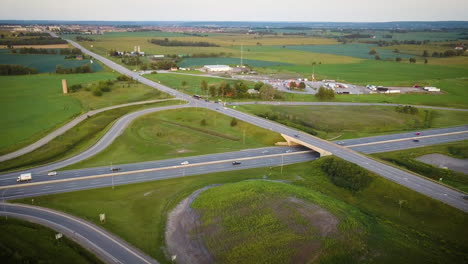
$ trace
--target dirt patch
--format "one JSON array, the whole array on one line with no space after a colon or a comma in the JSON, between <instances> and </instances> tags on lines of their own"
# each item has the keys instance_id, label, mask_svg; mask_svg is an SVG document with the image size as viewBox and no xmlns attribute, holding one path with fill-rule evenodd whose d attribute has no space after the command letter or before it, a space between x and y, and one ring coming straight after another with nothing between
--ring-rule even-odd
<instances>
[{"instance_id":1,"label":"dirt patch","mask_svg":"<svg viewBox=\"0 0 468 264\"><path fill-rule=\"evenodd\" d=\"M417 160L437 167L444 168L459 172L466 174L468 174L468 159L459 159L440 154L427 154L429 155L424 155L417 158L415 159Z\"/></svg>"},{"instance_id":2,"label":"dirt patch","mask_svg":"<svg viewBox=\"0 0 468 264\"><path fill-rule=\"evenodd\" d=\"M176 151L178 153L184 153L191 152L187 149L181 149Z\"/></svg>"},{"instance_id":3,"label":"dirt patch","mask_svg":"<svg viewBox=\"0 0 468 264\"><path fill-rule=\"evenodd\" d=\"M177 263L190 263L194 264L201 263L214 263L213 257L208 250L205 245L197 229L200 227L199 214L189 206L200 193L208 189L218 185L212 185L198 190L182 201L171 211L168 217L165 236L167 251L172 256L176 255L176 259Z\"/></svg>"}]
</instances>

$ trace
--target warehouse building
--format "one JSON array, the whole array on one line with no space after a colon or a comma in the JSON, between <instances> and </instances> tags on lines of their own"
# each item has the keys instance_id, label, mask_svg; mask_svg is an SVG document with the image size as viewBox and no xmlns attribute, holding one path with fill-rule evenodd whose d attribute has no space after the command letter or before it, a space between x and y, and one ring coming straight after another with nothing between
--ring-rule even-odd
<instances>
[{"instance_id":1,"label":"warehouse building","mask_svg":"<svg viewBox=\"0 0 468 264\"><path fill-rule=\"evenodd\" d=\"M230 66L226 65L205 65L202 69L203 71L208 72L227 72L232 70L232 68Z\"/></svg>"}]
</instances>

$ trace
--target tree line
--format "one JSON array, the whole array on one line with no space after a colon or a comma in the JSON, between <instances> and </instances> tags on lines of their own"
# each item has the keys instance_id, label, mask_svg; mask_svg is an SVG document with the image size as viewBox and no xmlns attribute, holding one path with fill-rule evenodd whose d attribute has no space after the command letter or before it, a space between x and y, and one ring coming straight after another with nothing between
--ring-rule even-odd
<instances>
[{"instance_id":1,"label":"tree line","mask_svg":"<svg viewBox=\"0 0 468 264\"><path fill-rule=\"evenodd\" d=\"M64 68L60 65L57 65L56 67L56 71L54 71L58 74L66 74L85 73L91 73L92 71L92 69L90 65L88 64L86 64L81 66L70 68Z\"/></svg>"},{"instance_id":2,"label":"tree line","mask_svg":"<svg viewBox=\"0 0 468 264\"><path fill-rule=\"evenodd\" d=\"M170 40L167 38L163 39L153 39L149 40L150 43L162 46L187 46L206 47L219 47L219 45L213 43L202 41L195 42L193 41Z\"/></svg>"},{"instance_id":3,"label":"tree line","mask_svg":"<svg viewBox=\"0 0 468 264\"><path fill-rule=\"evenodd\" d=\"M23 48L15 49L11 49L12 54L13 53L26 54L50 54L71 55L82 55L82 54L81 50L76 48L70 49L53 49L33 48L29 48L25 47Z\"/></svg>"},{"instance_id":4,"label":"tree line","mask_svg":"<svg viewBox=\"0 0 468 264\"><path fill-rule=\"evenodd\" d=\"M20 75L33 74L37 74L38 72L36 69L20 65L4 65L0 64L0 75Z\"/></svg>"},{"instance_id":5,"label":"tree line","mask_svg":"<svg viewBox=\"0 0 468 264\"><path fill-rule=\"evenodd\" d=\"M352 192L357 192L365 189L372 182L372 178L367 170L354 164L341 159L336 157L328 157L321 163L321 168L327 175L331 182L337 186L350 190Z\"/></svg>"},{"instance_id":6,"label":"tree line","mask_svg":"<svg viewBox=\"0 0 468 264\"><path fill-rule=\"evenodd\" d=\"M10 47L14 45L41 45L62 44L67 44L67 41L64 40L59 38L45 37L41 36L37 38L16 39L0 39L0 45L5 45Z\"/></svg>"}]
</instances>

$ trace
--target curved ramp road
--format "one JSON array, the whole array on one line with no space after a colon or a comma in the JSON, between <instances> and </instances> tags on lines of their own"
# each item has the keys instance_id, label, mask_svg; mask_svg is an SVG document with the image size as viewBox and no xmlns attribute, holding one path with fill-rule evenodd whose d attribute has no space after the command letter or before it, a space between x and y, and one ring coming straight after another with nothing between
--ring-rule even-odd
<instances>
[{"instance_id":1,"label":"curved ramp road","mask_svg":"<svg viewBox=\"0 0 468 264\"><path fill-rule=\"evenodd\" d=\"M105 111L128 106L139 105L160 102L170 100L179 100L177 99L164 99L162 100L153 100L137 102L118 105L108 107L90 111L77 117L71 121L42 138L34 143L16 151L0 156L0 162L1 162L15 158L30 152L38 148L43 146L48 143L55 138L61 135L89 117Z\"/></svg>"},{"instance_id":2,"label":"curved ramp road","mask_svg":"<svg viewBox=\"0 0 468 264\"><path fill-rule=\"evenodd\" d=\"M156 261L121 239L93 224L84 220L64 213L49 209L38 207L25 205L4 203L0 203L0 215L5 215L26 220L32 222L46 226L60 232L92 252L107 263L117 263L148 264L159 263ZM100 217L96 214L96 218Z\"/></svg>"}]
</instances>

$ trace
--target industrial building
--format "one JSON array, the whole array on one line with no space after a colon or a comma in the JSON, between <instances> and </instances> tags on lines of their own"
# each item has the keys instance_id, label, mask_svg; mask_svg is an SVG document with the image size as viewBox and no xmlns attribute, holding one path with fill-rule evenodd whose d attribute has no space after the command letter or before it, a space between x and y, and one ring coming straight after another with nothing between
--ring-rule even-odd
<instances>
[{"instance_id":1,"label":"industrial building","mask_svg":"<svg viewBox=\"0 0 468 264\"><path fill-rule=\"evenodd\" d=\"M226 65L205 65L202 69L203 71L208 72L227 72L232 70L232 68L230 66Z\"/></svg>"}]
</instances>

